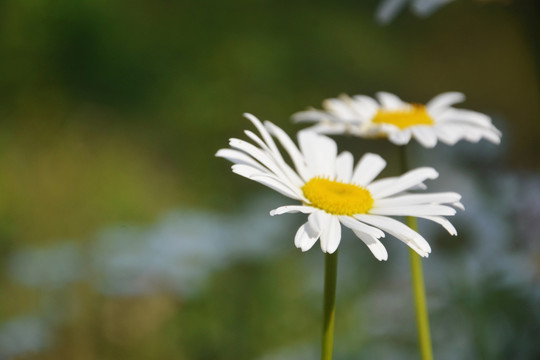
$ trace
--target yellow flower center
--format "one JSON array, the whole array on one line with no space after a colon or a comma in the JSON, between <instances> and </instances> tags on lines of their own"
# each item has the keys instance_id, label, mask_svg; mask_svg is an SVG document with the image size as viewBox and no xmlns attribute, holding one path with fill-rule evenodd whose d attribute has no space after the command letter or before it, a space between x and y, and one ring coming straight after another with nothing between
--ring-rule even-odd
<instances>
[{"instance_id":1,"label":"yellow flower center","mask_svg":"<svg viewBox=\"0 0 540 360\"><path fill-rule=\"evenodd\" d=\"M370 193L367 189L356 185L344 183L323 178L315 177L308 181L302 188L305 197L310 201L311 205L328 213L336 215L349 215L366 213L372 206L374 201Z\"/></svg>"},{"instance_id":2,"label":"yellow flower center","mask_svg":"<svg viewBox=\"0 0 540 360\"><path fill-rule=\"evenodd\" d=\"M416 125L433 125L434 121L429 114L425 106L420 104L411 104L412 107L408 109L396 110L384 110L380 109L372 120L373 123L383 124L383 123L395 125L401 129Z\"/></svg>"}]
</instances>

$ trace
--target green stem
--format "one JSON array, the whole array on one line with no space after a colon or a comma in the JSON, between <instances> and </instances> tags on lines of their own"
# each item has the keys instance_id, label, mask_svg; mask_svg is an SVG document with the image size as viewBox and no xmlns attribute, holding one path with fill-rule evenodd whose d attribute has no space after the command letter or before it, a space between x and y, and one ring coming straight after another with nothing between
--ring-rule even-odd
<instances>
[{"instance_id":1,"label":"green stem","mask_svg":"<svg viewBox=\"0 0 540 360\"><path fill-rule=\"evenodd\" d=\"M433 357L431 341L429 325L429 321L426 298L421 257L413 250L409 248L411 269L411 276L415 303L417 327L419 346L422 360L433 360ZM402 169L402 173L404 173L408 170L406 149L403 145L401 148L400 154ZM407 217L406 220L408 226L418 233L417 219L414 217Z\"/></svg>"},{"instance_id":2,"label":"green stem","mask_svg":"<svg viewBox=\"0 0 540 360\"><path fill-rule=\"evenodd\" d=\"M325 254L325 268L324 291L323 328L321 360L331 360L333 352L334 327L335 321L335 306L336 292L337 270L337 251L332 254Z\"/></svg>"},{"instance_id":3,"label":"green stem","mask_svg":"<svg viewBox=\"0 0 540 360\"><path fill-rule=\"evenodd\" d=\"M409 248L411 269L411 275L415 302L417 326L419 345L422 360L432 360L433 358L428 315L423 274L421 257L413 250ZM407 217L407 225L414 230L417 231L417 219L413 217Z\"/></svg>"}]
</instances>

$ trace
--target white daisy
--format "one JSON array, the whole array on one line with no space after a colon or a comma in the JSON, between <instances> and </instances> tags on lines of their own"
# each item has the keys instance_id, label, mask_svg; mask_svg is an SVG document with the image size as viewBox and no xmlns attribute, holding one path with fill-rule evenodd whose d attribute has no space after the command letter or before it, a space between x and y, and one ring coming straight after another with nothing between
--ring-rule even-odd
<instances>
[{"instance_id":1,"label":"white daisy","mask_svg":"<svg viewBox=\"0 0 540 360\"><path fill-rule=\"evenodd\" d=\"M444 216L453 216L456 210L444 204L449 204L461 208L460 195L453 192L446 192L426 194L404 194L406 190L423 186L425 180L438 178L438 172L428 167L414 169L400 176L373 181L387 164L379 155L367 153L354 167L352 154L346 151L338 154L336 143L328 137L309 131L301 131L298 135L299 149L282 129L267 120L263 125L254 115L246 114L247 118L252 122L260 133L260 137L249 130L244 132L254 143L230 138L230 148L220 150L215 154L234 163L232 167L233 172L265 185L290 198L296 200L298 204L283 206L271 211L271 215L300 212L309 215L306 223L299 228L295 237L295 246L307 252L319 239L322 252L331 253L337 251L341 238L341 225L350 228L368 247L378 260L387 260L387 250L379 240L387 232L405 243L422 256L427 257L431 250L429 244L422 236L391 216L413 216L430 220L440 224L452 235L456 235L456 230ZM272 137L277 139L294 164L294 169L288 165Z\"/></svg>"},{"instance_id":2,"label":"white daisy","mask_svg":"<svg viewBox=\"0 0 540 360\"><path fill-rule=\"evenodd\" d=\"M431 148L435 146L438 140L446 144L451 145L462 139L472 142L477 142L483 138L496 144L500 143L501 132L493 126L491 120L487 115L469 110L453 108L453 104L464 101L465 97L462 93L456 92L443 93L435 97L425 105L403 102L398 96L385 92L377 93L378 102L371 97L360 95L352 97L343 94L338 98L328 99L323 102L324 110L310 110L299 112L293 115L293 120L300 121L316 122L316 125L310 128L314 131L327 134L340 134L347 133L362 137L386 137L395 144L400 145L407 144L413 136L421 145L427 148Z\"/></svg>"}]
</instances>

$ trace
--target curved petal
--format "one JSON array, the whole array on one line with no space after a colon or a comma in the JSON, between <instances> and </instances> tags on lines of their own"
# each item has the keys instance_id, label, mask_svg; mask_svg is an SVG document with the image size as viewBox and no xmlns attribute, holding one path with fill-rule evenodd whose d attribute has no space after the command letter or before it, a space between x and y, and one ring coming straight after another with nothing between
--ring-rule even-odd
<instances>
[{"instance_id":1,"label":"curved petal","mask_svg":"<svg viewBox=\"0 0 540 360\"><path fill-rule=\"evenodd\" d=\"M221 157L227 160L236 164L241 164L248 165L257 169L260 171L265 172L268 170L261 165L261 164L243 152L237 150L225 148L226 149L221 149L214 155L217 157Z\"/></svg>"},{"instance_id":2,"label":"curved petal","mask_svg":"<svg viewBox=\"0 0 540 360\"><path fill-rule=\"evenodd\" d=\"M431 251L429 243L419 234L404 224L394 219L385 216L367 215L355 215L354 217L361 221L376 227L392 235L406 244L419 254L420 256L427 257Z\"/></svg>"},{"instance_id":3,"label":"curved petal","mask_svg":"<svg viewBox=\"0 0 540 360\"><path fill-rule=\"evenodd\" d=\"M341 226L337 216L335 216L321 212L325 216L322 218L320 242L321 248L323 252L331 254L335 252L339 245L341 238Z\"/></svg>"},{"instance_id":4,"label":"curved petal","mask_svg":"<svg viewBox=\"0 0 540 360\"><path fill-rule=\"evenodd\" d=\"M450 221L445 218L441 216L417 216L425 219L435 222L439 224L449 232L452 236L456 236L457 235L457 231Z\"/></svg>"},{"instance_id":5,"label":"curved petal","mask_svg":"<svg viewBox=\"0 0 540 360\"><path fill-rule=\"evenodd\" d=\"M411 138L412 134L412 133L408 127L407 129L401 130L397 130L393 131L388 134L388 139L393 143L397 145L404 145L408 144Z\"/></svg>"},{"instance_id":6,"label":"curved petal","mask_svg":"<svg viewBox=\"0 0 540 360\"><path fill-rule=\"evenodd\" d=\"M270 211L270 215L272 216L279 215L287 213L298 213L298 212L306 214L310 214L316 211L317 211L317 209L311 206L297 205L288 205L286 206L282 206L277 208Z\"/></svg>"},{"instance_id":7,"label":"curved petal","mask_svg":"<svg viewBox=\"0 0 540 360\"><path fill-rule=\"evenodd\" d=\"M368 234L361 231L355 230L353 229L354 234L366 244L371 252L379 261L386 261L388 258L388 254L383 244L376 238Z\"/></svg>"},{"instance_id":8,"label":"curved petal","mask_svg":"<svg viewBox=\"0 0 540 360\"><path fill-rule=\"evenodd\" d=\"M492 125L490 117L482 113L470 110L462 109L450 108L445 111L437 118L437 122L466 122L482 127L488 128Z\"/></svg>"},{"instance_id":9,"label":"curved petal","mask_svg":"<svg viewBox=\"0 0 540 360\"><path fill-rule=\"evenodd\" d=\"M357 184L361 186L367 186L386 166L386 161L379 155L370 153L366 153L358 162L351 178L351 182Z\"/></svg>"},{"instance_id":10,"label":"curved petal","mask_svg":"<svg viewBox=\"0 0 540 360\"><path fill-rule=\"evenodd\" d=\"M437 137L432 126L412 126L410 129L416 140L423 146L427 148L434 148L437 143Z\"/></svg>"},{"instance_id":11,"label":"curved petal","mask_svg":"<svg viewBox=\"0 0 540 360\"><path fill-rule=\"evenodd\" d=\"M358 118L358 116L349 105L339 99L333 98L329 99L325 99L323 103L323 107L328 110L331 114L341 121L348 122L348 123L353 122Z\"/></svg>"},{"instance_id":12,"label":"curved petal","mask_svg":"<svg viewBox=\"0 0 540 360\"><path fill-rule=\"evenodd\" d=\"M333 140L325 136L317 134L311 131L302 130L298 134L298 138L301 151L306 161L306 165L313 174L317 176L327 176L332 179L335 175L335 162L337 154L337 145Z\"/></svg>"},{"instance_id":13,"label":"curved petal","mask_svg":"<svg viewBox=\"0 0 540 360\"><path fill-rule=\"evenodd\" d=\"M353 97L353 102L354 100L357 110L357 111L361 112L368 117L372 116L377 112L380 107L376 100L368 96L362 95L357 95Z\"/></svg>"},{"instance_id":14,"label":"curved petal","mask_svg":"<svg viewBox=\"0 0 540 360\"><path fill-rule=\"evenodd\" d=\"M368 213L377 215L398 216L451 216L455 215L456 211L455 209L448 206L440 205L423 204L421 205L398 206L375 208L370 209Z\"/></svg>"},{"instance_id":15,"label":"curved petal","mask_svg":"<svg viewBox=\"0 0 540 360\"><path fill-rule=\"evenodd\" d=\"M308 219L308 221L299 228L295 236L295 246L300 249L304 252L310 249L320 237L320 229L314 225L314 223ZM310 217L314 215L312 214Z\"/></svg>"},{"instance_id":16,"label":"curved petal","mask_svg":"<svg viewBox=\"0 0 540 360\"><path fill-rule=\"evenodd\" d=\"M382 238L386 236L383 231L375 227L371 226L359 221L353 217L345 216L339 216L339 219L342 224L347 227L354 231L354 230L362 232L367 234L375 238Z\"/></svg>"},{"instance_id":17,"label":"curved petal","mask_svg":"<svg viewBox=\"0 0 540 360\"><path fill-rule=\"evenodd\" d=\"M429 113L434 116L437 116L441 109L444 109L457 103L463 102L465 99L465 95L460 92L446 92L436 96L427 103L426 107Z\"/></svg>"},{"instance_id":18,"label":"curved petal","mask_svg":"<svg viewBox=\"0 0 540 360\"><path fill-rule=\"evenodd\" d=\"M352 171L353 165L353 156L349 151L344 151L337 157L336 162L336 180L347 183L351 182Z\"/></svg>"},{"instance_id":19,"label":"curved petal","mask_svg":"<svg viewBox=\"0 0 540 360\"><path fill-rule=\"evenodd\" d=\"M379 92L376 94L379 101L383 107L387 110L397 110L402 108L408 105L408 104L404 102L397 96L393 94L386 92Z\"/></svg>"},{"instance_id":20,"label":"curved petal","mask_svg":"<svg viewBox=\"0 0 540 360\"><path fill-rule=\"evenodd\" d=\"M320 110L312 109L308 109L310 110L301 111L293 114L291 119L295 122L312 122L330 120L336 120L333 116L324 111Z\"/></svg>"},{"instance_id":21,"label":"curved petal","mask_svg":"<svg viewBox=\"0 0 540 360\"><path fill-rule=\"evenodd\" d=\"M296 169L304 181L308 181L313 175L309 173L306 165L304 157L300 151L288 135L280 128L274 124L266 120L265 125L272 134L276 137L283 147L287 152L291 158Z\"/></svg>"},{"instance_id":22,"label":"curved petal","mask_svg":"<svg viewBox=\"0 0 540 360\"><path fill-rule=\"evenodd\" d=\"M249 177L250 179L260 183L290 198L301 201L305 200L303 196L281 182L274 177L257 175L259 176L253 176Z\"/></svg>"},{"instance_id":23,"label":"curved petal","mask_svg":"<svg viewBox=\"0 0 540 360\"><path fill-rule=\"evenodd\" d=\"M376 207L382 207L401 206L423 204L436 203L440 204L445 203L453 203L458 201L461 199L461 195L457 193L453 192L441 192L437 193L417 194L411 194L376 200L373 206Z\"/></svg>"},{"instance_id":24,"label":"curved petal","mask_svg":"<svg viewBox=\"0 0 540 360\"><path fill-rule=\"evenodd\" d=\"M399 177L398 177L396 181L388 183L386 187L374 191L373 188L368 186L368 190L370 190L372 195L375 199L379 199L387 197L401 192L407 190L416 185L423 182L427 179L433 179L437 178L439 174L435 169L428 167L422 167L410 171Z\"/></svg>"}]
</instances>

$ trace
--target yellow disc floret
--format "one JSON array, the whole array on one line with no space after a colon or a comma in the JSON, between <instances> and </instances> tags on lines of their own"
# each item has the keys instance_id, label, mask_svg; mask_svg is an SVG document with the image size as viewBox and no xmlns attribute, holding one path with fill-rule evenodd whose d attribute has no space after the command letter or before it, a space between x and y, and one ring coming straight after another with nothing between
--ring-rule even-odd
<instances>
[{"instance_id":1,"label":"yellow disc floret","mask_svg":"<svg viewBox=\"0 0 540 360\"><path fill-rule=\"evenodd\" d=\"M383 124L385 123L394 125L402 129L412 126L419 125L433 125L434 121L427 111L426 106L419 104L411 104L411 107L407 109L393 110L379 110L372 120L373 123Z\"/></svg>"},{"instance_id":2,"label":"yellow disc floret","mask_svg":"<svg viewBox=\"0 0 540 360\"><path fill-rule=\"evenodd\" d=\"M304 195L309 201L311 205L328 213L336 215L349 215L366 213L372 206L374 201L370 193L367 189L356 185L330 180L325 178L315 177L308 181L302 188Z\"/></svg>"}]
</instances>

